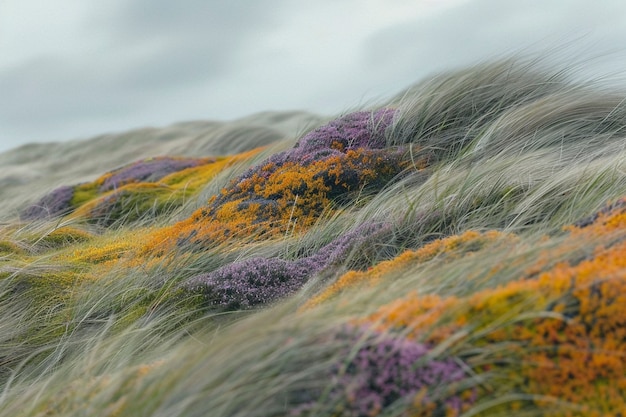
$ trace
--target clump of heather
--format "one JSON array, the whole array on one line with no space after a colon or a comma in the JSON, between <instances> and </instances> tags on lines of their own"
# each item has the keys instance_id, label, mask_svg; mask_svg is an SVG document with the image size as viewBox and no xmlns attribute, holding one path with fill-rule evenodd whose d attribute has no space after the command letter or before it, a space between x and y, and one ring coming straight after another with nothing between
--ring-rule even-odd
<instances>
[{"instance_id":1,"label":"clump of heather","mask_svg":"<svg viewBox=\"0 0 626 417\"><path fill-rule=\"evenodd\" d=\"M365 150L381 149L385 147L386 141L384 134L385 130L392 122L396 110L384 108L373 112L364 111L352 113L332 121L310 132L301 138L292 149L275 154L263 162L251 168L235 180L231 184L214 203L214 207L249 193L248 182L255 179L266 180L287 164L295 164L301 167L307 167L316 162L321 162L333 157L342 157L349 151L360 149Z\"/></svg>"},{"instance_id":2,"label":"clump of heather","mask_svg":"<svg viewBox=\"0 0 626 417\"><path fill-rule=\"evenodd\" d=\"M307 264L312 268L316 265L325 265L314 272L318 272L330 265L337 265L345 261L347 256L350 252L354 252L363 257L373 255L367 252L374 250L377 244L386 242L390 240L392 236L392 225L388 223L365 222L353 230L338 237L309 257L303 258L299 261Z\"/></svg>"},{"instance_id":3,"label":"clump of heather","mask_svg":"<svg viewBox=\"0 0 626 417\"><path fill-rule=\"evenodd\" d=\"M301 288L309 278L325 269L343 262L350 251L374 245L377 241L381 241L389 236L391 228L389 224L367 223L327 244L313 255L291 261L278 258L253 258L227 265L212 272L194 277L184 285L190 291L203 294L210 304L223 307L230 310L251 308L258 305L270 303L293 294Z\"/></svg>"},{"instance_id":4,"label":"clump of heather","mask_svg":"<svg viewBox=\"0 0 626 417\"><path fill-rule=\"evenodd\" d=\"M253 258L225 266L211 273L194 278L187 284L187 288L202 293L212 304L222 306L229 310L250 308L257 305L269 303L278 299L292 294L302 286L309 272L299 262L291 262L277 258Z\"/></svg>"},{"instance_id":5,"label":"clump of heather","mask_svg":"<svg viewBox=\"0 0 626 417\"><path fill-rule=\"evenodd\" d=\"M101 192L105 192L117 188L126 184L138 182L155 182L170 174L189 168L195 167L207 163L207 159L190 158L158 157L136 162L112 172L104 181L99 190Z\"/></svg>"},{"instance_id":6,"label":"clump of heather","mask_svg":"<svg viewBox=\"0 0 626 417\"><path fill-rule=\"evenodd\" d=\"M382 149L386 147L385 131L392 123L396 110L388 108L382 108L373 112L361 111L349 114L334 120L310 132L297 141L292 149L275 154L260 164L251 168L234 181L233 185L256 175L266 179L278 168L289 162L298 164L302 166L307 166L315 162L343 154L350 150L363 149Z\"/></svg>"},{"instance_id":7,"label":"clump of heather","mask_svg":"<svg viewBox=\"0 0 626 417\"><path fill-rule=\"evenodd\" d=\"M467 377L460 364L452 358L431 358L427 355L432 351L429 346L395 335L378 333L366 328L348 328L343 330L336 336L351 343L340 353L337 363L330 371L331 389L325 396L318 392L320 400L301 405L294 410L292 415L299 416L314 414L314 410L325 410L330 406L337 415L352 417L372 417L391 407L399 411L406 410L401 416L409 415L409 410L424 415L437 416L441 415L452 416L458 415L471 404L475 395L471 390L459 393L459 384Z\"/></svg>"},{"instance_id":8,"label":"clump of heather","mask_svg":"<svg viewBox=\"0 0 626 417\"><path fill-rule=\"evenodd\" d=\"M24 220L36 220L59 216L67 214L73 210L71 203L74 193L74 187L68 186L61 186L43 197L36 203L29 206L20 213L20 217Z\"/></svg>"},{"instance_id":9,"label":"clump of heather","mask_svg":"<svg viewBox=\"0 0 626 417\"><path fill-rule=\"evenodd\" d=\"M313 162L324 156L323 152L339 151L344 152L361 148L370 149L381 149L386 147L385 131L391 124L396 111L389 108L382 108L373 112L363 111L348 114L316 129L302 137L296 144L292 150L288 151L288 160L295 161L305 164Z\"/></svg>"}]
</instances>

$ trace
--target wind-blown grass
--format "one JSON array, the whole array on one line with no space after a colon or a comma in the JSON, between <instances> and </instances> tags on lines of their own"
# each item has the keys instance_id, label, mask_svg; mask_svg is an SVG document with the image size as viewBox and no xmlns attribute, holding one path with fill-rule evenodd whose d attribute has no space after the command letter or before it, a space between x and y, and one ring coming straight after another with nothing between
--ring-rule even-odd
<instances>
[{"instance_id":1,"label":"wind-blown grass","mask_svg":"<svg viewBox=\"0 0 626 417\"><path fill-rule=\"evenodd\" d=\"M565 75L524 63L507 61L434 76L381 105L339 116L310 130L272 144L267 130L259 130L262 139L245 147L236 139L231 152L224 143L192 158L182 154L146 155L92 179L50 184L48 195L24 197L21 215L2 225L0 243L0 416L152 415L157 416L484 416L494 415L613 416L626 410L626 299L626 93L615 87L571 82ZM217 125L211 134L232 140L232 131Z\"/></svg>"}]
</instances>

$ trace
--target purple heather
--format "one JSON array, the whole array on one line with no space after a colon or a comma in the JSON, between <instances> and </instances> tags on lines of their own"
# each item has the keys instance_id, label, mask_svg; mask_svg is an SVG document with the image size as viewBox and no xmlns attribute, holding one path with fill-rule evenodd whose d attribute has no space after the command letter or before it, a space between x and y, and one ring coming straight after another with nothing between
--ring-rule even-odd
<instances>
[{"instance_id":1,"label":"purple heather","mask_svg":"<svg viewBox=\"0 0 626 417\"><path fill-rule=\"evenodd\" d=\"M303 166L344 153L349 150L362 148L369 149L381 149L386 147L385 129L392 123L396 110L387 108L383 108L372 112L362 111L349 114L334 120L304 135L295 145L292 149L275 154L263 162L248 170L233 182L234 185L255 175L266 178L270 176L273 171L263 171L262 168L270 164L274 166L274 170L288 162L293 162ZM342 150L337 148L342 146Z\"/></svg>"},{"instance_id":2,"label":"purple heather","mask_svg":"<svg viewBox=\"0 0 626 417\"><path fill-rule=\"evenodd\" d=\"M411 407L417 394L425 390L425 395L421 400L423 404L434 405L433 415L446 415L446 411L451 410L458 413L469 400L464 400L452 391L446 392L452 384L462 381L465 377L465 373L459 364L451 358L427 358L430 348L426 345L395 335L378 333L367 328L352 328L348 327L339 332L336 337L349 343L330 372L329 379L333 381L331 390L324 402L340 410L342 416L357 417L376 416L387 407L400 403L407 407ZM293 414L299 416L323 406L314 402L297 406ZM443 399L432 397L436 391Z\"/></svg>"},{"instance_id":3,"label":"purple heather","mask_svg":"<svg viewBox=\"0 0 626 417\"><path fill-rule=\"evenodd\" d=\"M74 187L66 186L61 186L43 197L36 203L28 207L21 212L20 217L25 220L30 220L43 219L67 214L72 211L71 201L74 195Z\"/></svg>"},{"instance_id":4,"label":"purple heather","mask_svg":"<svg viewBox=\"0 0 626 417\"><path fill-rule=\"evenodd\" d=\"M112 172L112 175L106 179L100 188L100 192L105 192L129 183L138 182L155 182L170 174L189 168L198 166L204 164L207 160L190 158L184 158L160 157L136 162Z\"/></svg>"},{"instance_id":5,"label":"purple heather","mask_svg":"<svg viewBox=\"0 0 626 417\"><path fill-rule=\"evenodd\" d=\"M209 303L229 309L242 309L269 303L288 296L298 291L310 277L329 267L343 262L350 251L365 247L378 241L382 241L388 236L391 229L390 225L377 223L373 224L367 223L335 239L320 249L313 255L292 261L285 260L278 258L254 258L230 264L209 273L197 276L185 283L186 289L204 294Z\"/></svg>"}]
</instances>

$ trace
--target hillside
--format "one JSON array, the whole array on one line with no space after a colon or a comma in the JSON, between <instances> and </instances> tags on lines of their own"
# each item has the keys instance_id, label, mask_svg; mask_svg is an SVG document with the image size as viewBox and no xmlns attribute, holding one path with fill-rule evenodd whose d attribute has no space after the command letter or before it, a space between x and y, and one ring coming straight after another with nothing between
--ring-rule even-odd
<instances>
[{"instance_id":1,"label":"hillside","mask_svg":"<svg viewBox=\"0 0 626 417\"><path fill-rule=\"evenodd\" d=\"M229 122L207 121L191 121L160 128L144 128L127 132L104 134L90 139L55 143L30 144L0 154L0 197L5 201L0 210L0 220L14 215L24 206L57 186L77 183L94 179L103 173L144 158L168 155L185 156L209 156L233 154L246 151L257 147L289 140L318 125L327 119L312 114L295 112L264 112ZM19 192L26 185L30 193Z\"/></svg>"},{"instance_id":2,"label":"hillside","mask_svg":"<svg viewBox=\"0 0 626 417\"><path fill-rule=\"evenodd\" d=\"M327 118L303 113L262 113L232 122L190 122L59 144L25 146L1 155L0 304L0 416L615 416L626 411L626 243L626 91L598 82L573 82L565 72L519 61L504 61L431 76L383 103Z\"/></svg>"}]
</instances>

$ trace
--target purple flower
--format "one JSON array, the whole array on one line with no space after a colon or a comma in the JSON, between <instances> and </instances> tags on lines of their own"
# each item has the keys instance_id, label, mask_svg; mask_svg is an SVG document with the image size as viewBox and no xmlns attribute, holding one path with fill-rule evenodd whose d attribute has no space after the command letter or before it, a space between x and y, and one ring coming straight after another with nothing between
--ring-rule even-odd
<instances>
[{"instance_id":1,"label":"purple flower","mask_svg":"<svg viewBox=\"0 0 626 417\"><path fill-rule=\"evenodd\" d=\"M74 187L66 186L61 186L43 197L36 203L26 208L20 213L20 217L25 220L31 220L42 219L69 214L73 209L71 203L74 193Z\"/></svg>"},{"instance_id":2,"label":"purple flower","mask_svg":"<svg viewBox=\"0 0 626 417\"><path fill-rule=\"evenodd\" d=\"M303 166L307 166L313 163L334 156L340 155L350 150L362 148L369 149L381 149L386 147L385 131L392 123L396 110L383 108L373 112L365 111L355 112L334 120L310 132L301 138L292 149L275 154L256 166L249 169L232 182L228 195L237 194L237 184L256 175L263 178L267 178L278 168L289 162L293 162ZM274 166L273 170L262 170L269 165ZM219 202L229 201L224 197L220 196Z\"/></svg>"},{"instance_id":3,"label":"purple flower","mask_svg":"<svg viewBox=\"0 0 626 417\"><path fill-rule=\"evenodd\" d=\"M375 241L383 239L389 235L390 226L385 224L371 224L367 223L330 242L313 255L292 261L285 260L278 258L254 258L230 264L209 273L197 276L185 283L184 287L189 291L202 293L211 304L223 307L227 309L243 309L269 303L288 296L298 291L311 276L331 266L344 262L349 252L357 248L371 246Z\"/></svg>"},{"instance_id":4,"label":"purple flower","mask_svg":"<svg viewBox=\"0 0 626 417\"><path fill-rule=\"evenodd\" d=\"M348 358L346 362L337 366L336 376L337 384L334 395L344 397L350 411L347 415L360 416L368 416L377 410L381 410L399 400L411 400L421 389L426 388L430 391L443 387L453 382L462 380L465 376L460 366L451 359L426 359L425 355L429 352L428 346L399 337L372 335L365 340L353 357ZM425 398L426 403L430 400Z\"/></svg>"},{"instance_id":5,"label":"purple flower","mask_svg":"<svg viewBox=\"0 0 626 417\"><path fill-rule=\"evenodd\" d=\"M129 183L138 182L155 182L172 173L185 169L198 166L207 162L203 159L185 158L159 157L133 163L112 172L112 175L106 179L100 188L99 192L105 192Z\"/></svg>"},{"instance_id":6,"label":"purple flower","mask_svg":"<svg viewBox=\"0 0 626 417\"><path fill-rule=\"evenodd\" d=\"M303 137L297 142L290 156L292 160L299 159L308 154L327 149L336 149L338 144L345 151L358 148L379 149L386 147L386 139L384 135L386 128L390 126L396 110L383 108L373 112L363 111L348 114L314 130Z\"/></svg>"},{"instance_id":7,"label":"purple flower","mask_svg":"<svg viewBox=\"0 0 626 417\"><path fill-rule=\"evenodd\" d=\"M328 404L340 411L342 416L363 417L377 415L387 407L402 404L406 408L410 407L418 393L425 391L422 403L434 406L434 415L445 415L446 408L459 412L466 401L462 399L449 387L465 378L465 373L459 364L451 358L428 358L430 348L426 345L395 335L378 333L366 328L357 329L348 327L336 335L340 339L349 343L340 354L338 362L332 369L329 378L333 387L322 405L316 401L296 407L293 415L300 415L312 410L318 410Z\"/></svg>"},{"instance_id":8,"label":"purple flower","mask_svg":"<svg viewBox=\"0 0 626 417\"><path fill-rule=\"evenodd\" d=\"M335 239L323 247L316 253L310 256L297 261L300 262L313 270L314 265L323 265L312 273L316 273L329 266L338 264L344 261L349 253L358 249L361 255L363 255L379 242L383 242L389 239L392 228L390 223L374 223L368 222L361 225L355 229Z\"/></svg>"},{"instance_id":9,"label":"purple flower","mask_svg":"<svg viewBox=\"0 0 626 417\"><path fill-rule=\"evenodd\" d=\"M194 278L187 283L186 287L191 290L203 293L212 304L219 305L229 309L243 309L252 307L256 305L268 303L292 294L300 288L309 272L300 263L287 261L277 258L253 258L225 266L211 273Z\"/></svg>"}]
</instances>

